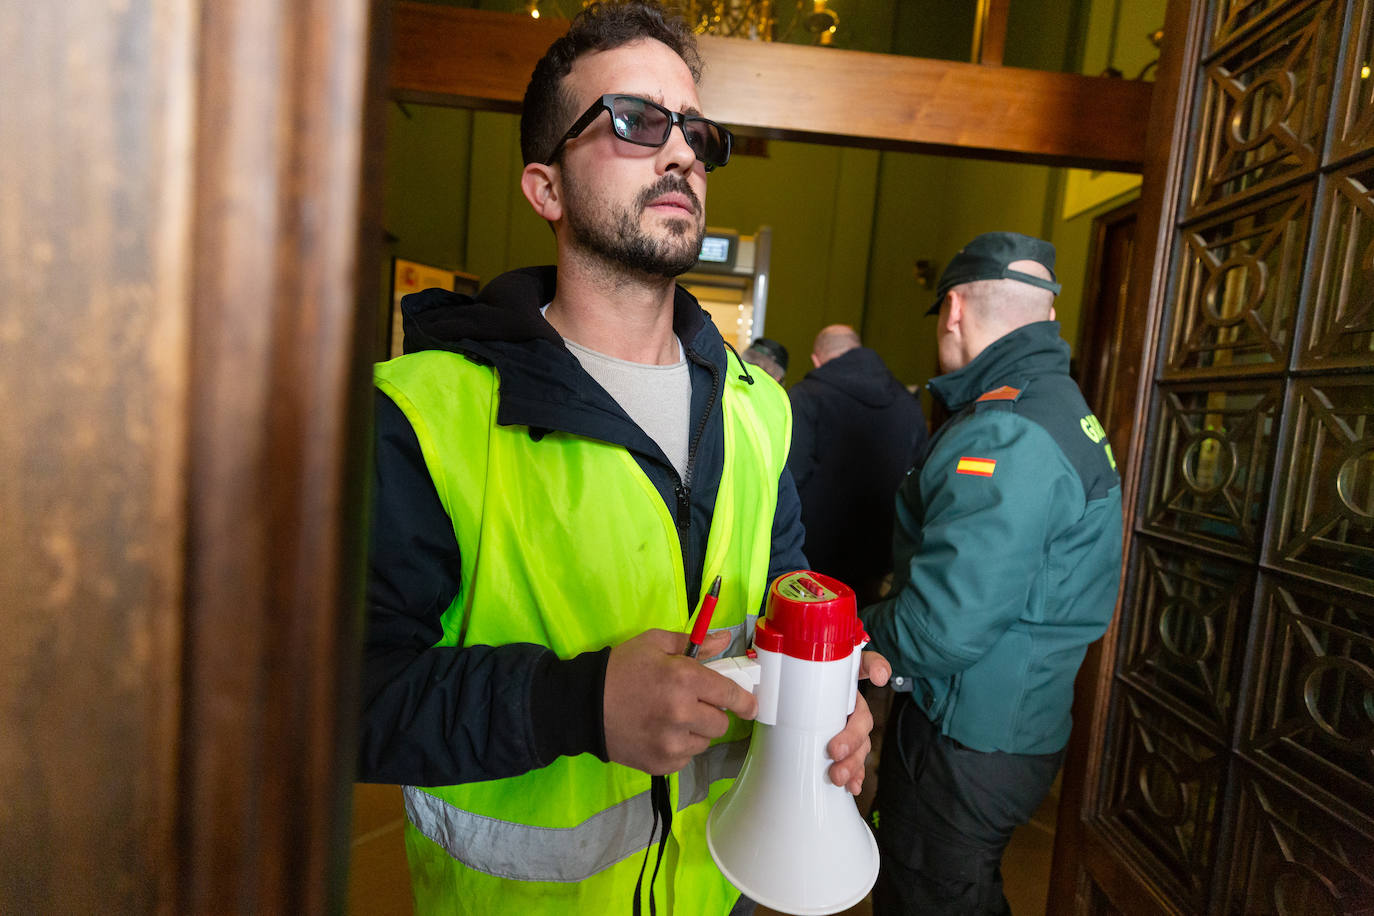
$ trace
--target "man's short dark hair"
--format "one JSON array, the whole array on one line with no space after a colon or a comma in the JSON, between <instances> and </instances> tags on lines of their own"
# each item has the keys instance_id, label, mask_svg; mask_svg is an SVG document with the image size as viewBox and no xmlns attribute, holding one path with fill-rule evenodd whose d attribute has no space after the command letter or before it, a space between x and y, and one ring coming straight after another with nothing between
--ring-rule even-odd
<instances>
[{"instance_id":1,"label":"man's short dark hair","mask_svg":"<svg viewBox=\"0 0 1374 916\"><path fill-rule=\"evenodd\" d=\"M579 112L574 108L591 100L570 99L563 89L563 82L577 59L586 53L613 49L646 38L661 41L681 57L691 72L694 82L700 82L702 63L693 32L681 17L654 0L604 0L592 4L577 14L566 34L553 43L535 67L524 96L521 124L521 148L524 164L544 161Z\"/></svg>"}]
</instances>

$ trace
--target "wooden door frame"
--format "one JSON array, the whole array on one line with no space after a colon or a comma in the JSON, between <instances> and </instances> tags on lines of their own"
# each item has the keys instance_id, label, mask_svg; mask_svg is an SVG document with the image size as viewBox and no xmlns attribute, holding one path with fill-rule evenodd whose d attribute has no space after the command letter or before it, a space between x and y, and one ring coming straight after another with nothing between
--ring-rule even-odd
<instances>
[{"instance_id":1,"label":"wooden door frame","mask_svg":"<svg viewBox=\"0 0 1374 916\"><path fill-rule=\"evenodd\" d=\"M1168 292L1170 245L1191 138L1188 131L1197 70L1184 65L1197 57L1206 17L1202 0L1168 0L1155 93L1149 115L1135 253L1128 292L1127 313L1141 316L1122 347L1138 354L1140 370L1134 386L1118 385L1118 390L1131 395L1132 436L1123 461L1123 578L1113 622L1102 639L1090 647L1076 682L1073 712L1074 728L1066 757L1056 831L1047 913L1064 916L1089 912L1093 883L1104 890L1121 913L1143 916L1178 911L1156 891L1154 884L1109 853L1110 841L1092 821L1105 748L1105 729L1112 686L1122 600L1129 569L1125 567L1131 552L1145 448L1142 440L1148 417L1148 397L1159 345L1159 328Z\"/></svg>"},{"instance_id":2,"label":"wooden door frame","mask_svg":"<svg viewBox=\"0 0 1374 916\"><path fill-rule=\"evenodd\" d=\"M374 357L382 232L379 159L384 139L386 22L375 0L307 0L280 6L270 0L220 0L202 7L195 160L196 216L192 226L185 627L179 841L183 865L179 901L187 913L245 909L261 912L340 912L346 891L352 775L355 759L366 527L366 476L371 454L371 363ZM264 46L275 48L264 69L256 67Z\"/></svg>"},{"instance_id":3,"label":"wooden door frame","mask_svg":"<svg viewBox=\"0 0 1374 916\"><path fill-rule=\"evenodd\" d=\"M0 644L0 785L0 912L339 912L344 897L360 639L366 469L370 452L370 376L381 242L377 166L384 123L385 4L367 0L233 0L121 4L22 0L0 31L8 68L0 169L0 388L11 411L0 444L0 608L6 636Z\"/></svg>"},{"instance_id":4,"label":"wooden door frame","mask_svg":"<svg viewBox=\"0 0 1374 916\"><path fill-rule=\"evenodd\" d=\"M1127 334L1128 314L1119 295L1109 301L1104 298L1103 274L1106 264L1109 237L1115 227L1128 222L1138 225L1139 197L1094 218L1092 225L1087 277L1081 302L1081 318L1078 339L1074 347L1074 355L1077 362L1079 386L1107 430L1114 447L1126 455L1126 436L1112 436L1111 417L1116 416L1116 405L1112 403L1122 362L1132 362L1120 359L1122 345ZM1100 353L1093 342L1105 322L1113 333L1105 354ZM1099 381L1095 364L1104 356L1110 357L1114 354L1119 358L1113 359L1107 379Z\"/></svg>"}]
</instances>

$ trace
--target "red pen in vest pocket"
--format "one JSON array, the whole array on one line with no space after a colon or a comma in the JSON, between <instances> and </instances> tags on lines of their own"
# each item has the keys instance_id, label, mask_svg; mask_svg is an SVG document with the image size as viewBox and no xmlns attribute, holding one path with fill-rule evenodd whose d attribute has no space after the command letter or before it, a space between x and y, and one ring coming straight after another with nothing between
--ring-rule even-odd
<instances>
[{"instance_id":1,"label":"red pen in vest pocket","mask_svg":"<svg viewBox=\"0 0 1374 916\"><path fill-rule=\"evenodd\" d=\"M722 578L718 575L713 582L708 594L704 597L691 633L689 643L684 653L689 658L696 658L701 645L707 633L711 617L717 602Z\"/></svg>"}]
</instances>

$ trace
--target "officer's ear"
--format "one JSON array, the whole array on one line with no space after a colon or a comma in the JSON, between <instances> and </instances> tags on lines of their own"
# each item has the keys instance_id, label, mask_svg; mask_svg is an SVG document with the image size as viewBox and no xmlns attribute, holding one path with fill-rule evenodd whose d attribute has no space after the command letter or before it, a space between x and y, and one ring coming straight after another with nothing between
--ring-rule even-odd
<instances>
[{"instance_id":1,"label":"officer's ear","mask_svg":"<svg viewBox=\"0 0 1374 916\"><path fill-rule=\"evenodd\" d=\"M952 289L946 293L947 309L944 316L944 329L949 332L954 332L961 328L965 322L969 313L968 302L958 289Z\"/></svg>"}]
</instances>

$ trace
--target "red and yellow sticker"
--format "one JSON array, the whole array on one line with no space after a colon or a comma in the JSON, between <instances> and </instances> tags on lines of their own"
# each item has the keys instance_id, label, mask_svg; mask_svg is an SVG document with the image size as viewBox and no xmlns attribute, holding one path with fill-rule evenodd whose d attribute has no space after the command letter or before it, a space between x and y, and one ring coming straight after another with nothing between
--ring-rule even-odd
<instances>
[{"instance_id":1,"label":"red and yellow sticker","mask_svg":"<svg viewBox=\"0 0 1374 916\"><path fill-rule=\"evenodd\" d=\"M956 473L985 477L989 477L993 475L997 460L966 456L960 458L956 466Z\"/></svg>"}]
</instances>

